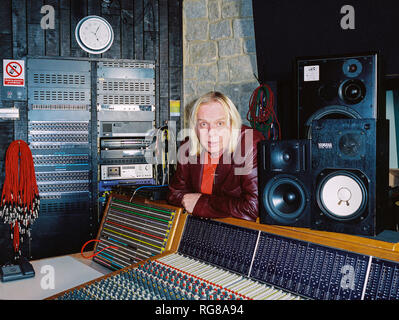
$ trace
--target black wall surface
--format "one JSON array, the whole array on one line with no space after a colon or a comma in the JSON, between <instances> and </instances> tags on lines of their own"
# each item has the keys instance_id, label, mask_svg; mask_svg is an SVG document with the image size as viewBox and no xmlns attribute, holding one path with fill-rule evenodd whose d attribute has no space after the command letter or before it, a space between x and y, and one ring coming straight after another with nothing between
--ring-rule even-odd
<instances>
[{"instance_id":1,"label":"black wall surface","mask_svg":"<svg viewBox=\"0 0 399 320\"><path fill-rule=\"evenodd\" d=\"M396 40L399 27L399 3L394 0L384 0L380 1L368 0L330 0L326 1L310 0L293 1L289 0L253 0L253 8L258 70L258 75L261 82L270 81L278 81L279 112L283 134L283 138L296 138L296 111L294 86L292 82L294 77L294 58L299 57L308 57L334 55L341 55L374 51L379 51L384 70L382 74L388 78L397 77L399 73L399 47ZM353 8L353 29L342 27L340 23L349 24L350 13L342 7L349 5Z\"/></svg>"},{"instance_id":2,"label":"black wall surface","mask_svg":"<svg viewBox=\"0 0 399 320\"><path fill-rule=\"evenodd\" d=\"M399 24L399 3L394 0L384 0L380 1L368 0L351 0L347 1L337 0L322 1L312 0L293 1L287 0L253 0L255 31L259 70L259 75L262 80L286 80L291 78L292 61L295 57L343 54L364 52L379 50L384 58L385 74L399 74L399 61L397 57L399 50L396 40ZM353 29L345 27L349 24L350 13L345 9L345 5L350 5L353 9Z\"/></svg>"},{"instance_id":3,"label":"black wall surface","mask_svg":"<svg viewBox=\"0 0 399 320\"><path fill-rule=\"evenodd\" d=\"M22 59L28 57L78 57L120 59L154 60L156 65L156 126L162 126L169 117L169 100L181 100L182 92L182 0L40 0L3 0L0 12L0 59ZM86 53L77 44L74 34L75 28L79 20L88 15L98 15L104 17L113 27L115 38L112 47L106 52L99 56ZM6 121L0 120L0 187L2 188L4 180L4 164L6 148L14 140L21 139L27 141L27 101L2 101L0 107L9 107L13 104L20 109L20 119L15 121ZM0 264L6 260L11 249L10 234L10 227L0 222ZM43 5L51 5L55 11L55 29L41 29L41 19L46 14L40 13ZM180 127L180 119L173 118L177 123L177 131ZM3 71L1 67L0 74L1 78ZM52 226L48 226L50 234ZM62 254L68 252L58 252Z\"/></svg>"}]
</instances>

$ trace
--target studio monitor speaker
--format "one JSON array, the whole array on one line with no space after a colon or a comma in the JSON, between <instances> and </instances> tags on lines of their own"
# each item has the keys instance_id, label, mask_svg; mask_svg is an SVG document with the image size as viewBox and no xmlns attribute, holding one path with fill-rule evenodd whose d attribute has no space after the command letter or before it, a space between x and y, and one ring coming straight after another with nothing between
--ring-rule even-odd
<instances>
[{"instance_id":1,"label":"studio monitor speaker","mask_svg":"<svg viewBox=\"0 0 399 320\"><path fill-rule=\"evenodd\" d=\"M361 235L375 235L386 229L393 227L392 216L387 210L389 185L389 131L388 120L364 119L325 119L321 120L314 120L312 124L312 169L313 195L311 215L311 228L321 230Z\"/></svg>"},{"instance_id":2,"label":"studio monitor speaker","mask_svg":"<svg viewBox=\"0 0 399 320\"><path fill-rule=\"evenodd\" d=\"M385 104L380 100L384 98L379 92L380 65L377 53L367 53L355 55L303 58L296 58L296 85L298 113L298 138L311 138L311 126L313 120L328 119L342 119L385 118Z\"/></svg>"},{"instance_id":3,"label":"studio monitor speaker","mask_svg":"<svg viewBox=\"0 0 399 320\"><path fill-rule=\"evenodd\" d=\"M310 223L310 200L311 194L310 165L310 144L309 140L293 140L269 141L261 141L258 145L258 170L259 202L260 222L264 224L309 227Z\"/></svg>"}]
</instances>

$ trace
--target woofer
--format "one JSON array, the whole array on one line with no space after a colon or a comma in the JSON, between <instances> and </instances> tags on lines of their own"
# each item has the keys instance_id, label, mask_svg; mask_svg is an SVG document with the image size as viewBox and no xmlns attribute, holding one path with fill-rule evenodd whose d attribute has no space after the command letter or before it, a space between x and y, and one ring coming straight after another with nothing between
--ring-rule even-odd
<instances>
[{"instance_id":1,"label":"woofer","mask_svg":"<svg viewBox=\"0 0 399 320\"><path fill-rule=\"evenodd\" d=\"M334 220L343 221L355 219L362 215L365 212L368 200L368 195L366 181L361 179L357 175L345 170L339 170L330 173L325 176L319 181L316 193L317 201L321 210Z\"/></svg>"},{"instance_id":2,"label":"woofer","mask_svg":"<svg viewBox=\"0 0 399 320\"><path fill-rule=\"evenodd\" d=\"M308 196L305 188L301 182L293 176L285 175L278 175L268 182L263 191L263 203L266 210L274 219L282 224L290 224L296 222L303 213L308 201Z\"/></svg>"}]
</instances>

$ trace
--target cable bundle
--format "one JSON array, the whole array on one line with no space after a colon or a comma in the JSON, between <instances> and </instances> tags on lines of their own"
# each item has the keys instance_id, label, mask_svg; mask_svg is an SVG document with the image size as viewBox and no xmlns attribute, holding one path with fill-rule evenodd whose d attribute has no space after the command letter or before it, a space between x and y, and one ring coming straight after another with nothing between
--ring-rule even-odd
<instances>
[{"instance_id":1,"label":"cable bundle","mask_svg":"<svg viewBox=\"0 0 399 320\"><path fill-rule=\"evenodd\" d=\"M164 126L156 129L155 138L155 143L153 146L153 150L155 157L156 164L158 165L159 175L161 177L161 181L156 181L163 185L169 183L169 177L171 173L171 169L170 166L176 163L175 157L176 155L176 139L173 130L169 130L168 126Z\"/></svg>"},{"instance_id":2,"label":"cable bundle","mask_svg":"<svg viewBox=\"0 0 399 320\"><path fill-rule=\"evenodd\" d=\"M250 100L249 105L249 109L247 115L247 119L250 123L253 128L263 133L264 136L268 139L272 139L276 140L281 138L281 132L280 125L274 110L274 95L272 89L267 84L263 84L256 88L252 94Z\"/></svg>"},{"instance_id":3,"label":"cable bundle","mask_svg":"<svg viewBox=\"0 0 399 320\"><path fill-rule=\"evenodd\" d=\"M9 224L13 230L11 236L15 253L21 254L19 247L20 242L23 238L19 236L26 234L30 235L30 226L38 216L40 202L39 197L39 193L37 185L32 154L27 143L22 140L16 140L11 143L6 152L5 173L5 180L1 197L0 208L0 217L2 217L4 222Z\"/></svg>"}]
</instances>

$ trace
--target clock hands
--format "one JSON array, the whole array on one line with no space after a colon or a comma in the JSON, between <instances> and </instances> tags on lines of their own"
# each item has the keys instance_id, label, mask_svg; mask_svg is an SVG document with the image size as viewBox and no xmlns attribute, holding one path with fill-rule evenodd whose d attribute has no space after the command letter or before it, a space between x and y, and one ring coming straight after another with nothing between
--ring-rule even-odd
<instances>
[{"instance_id":1,"label":"clock hands","mask_svg":"<svg viewBox=\"0 0 399 320\"><path fill-rule=\"evenodd\" d=\"M93 33L94 35L95 36L97 41L99 41L98 36L97 38L97 33L99 29L100 25L99 24L95 32L91 31L92 35Z\"/></svg>"},{"instance_id":2,"label":"clock hands","mask_svg":"<svg viewBox=\"0 0 399 320\"><path fill-rule=\"evenodd\" d=\"M78 43L81 48L87 52L95 54L99 54L107 51L112 44L114 36L112 28L106 20L101 17L97 16L88 16L79 21L76 27L75 32L75 36Z\"/></svg>"}]
</instances>

